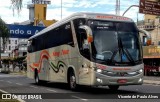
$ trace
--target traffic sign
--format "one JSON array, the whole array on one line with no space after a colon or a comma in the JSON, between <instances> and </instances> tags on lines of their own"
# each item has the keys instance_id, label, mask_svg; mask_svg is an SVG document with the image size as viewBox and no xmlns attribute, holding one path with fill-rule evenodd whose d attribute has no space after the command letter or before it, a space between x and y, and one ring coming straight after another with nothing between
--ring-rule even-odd
<instances>
[{"instance_id":1,"label":"traffic sign","mask_svg":"<svg viewBox=\"0 0 160 102\"><path fill-rule=\"evenodd\" d=\"M140 0L139 5L139 12L141 13L155 15L160 15L160 2L148 1L144 0Z\"/></svg>"}]
</instances>

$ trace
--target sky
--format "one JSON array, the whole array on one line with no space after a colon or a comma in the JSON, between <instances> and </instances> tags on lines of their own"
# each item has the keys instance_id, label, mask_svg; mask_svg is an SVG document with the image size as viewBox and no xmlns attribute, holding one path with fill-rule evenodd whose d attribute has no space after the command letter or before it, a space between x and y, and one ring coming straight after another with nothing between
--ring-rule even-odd
<instances>
[{"instance_id":1,"label":"sky","mask_svg":"<svg viewBox=\"0 0 160 102\"><path fill-rule=\"evenodd\" d=\"M116 0L62 0L62 19L76 12L95 12L100 13L115 14L115 10ZM1 1L0 6L0 16L7 24L11 24L15 22L22 22L28 20L29 20L29 10L27 9L27 5L31 3L32 0L23 0L23 7L19 15L18 15L16 11L14 16L13 17L13 12L11 8L11 0L0 0ZM51 19L61 20L61 0L50 0L51 2L51 4L47 6L47 20L53 20ZM137 13L138 15L138 20L143 20L145 15L138 13L139 11L137 7L132 7L124 16L128 17L132 19L136 22L137 20ZM139 5L139 0L120 0L120 15L122 15L126 9L132 5Z\"/></svg>"}]
</instances>

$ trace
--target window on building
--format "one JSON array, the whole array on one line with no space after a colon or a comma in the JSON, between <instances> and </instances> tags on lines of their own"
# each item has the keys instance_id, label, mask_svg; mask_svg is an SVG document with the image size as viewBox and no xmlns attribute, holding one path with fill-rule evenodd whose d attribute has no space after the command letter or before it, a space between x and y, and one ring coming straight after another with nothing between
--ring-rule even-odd
<instances>
[{"instance_id":1,"label":"window on building","mask_svg":"<svg viewBox=\"0 0 160 102\"><path fill-rule=\"evenodd\" d=\"M11 44L11 40L9 40L9 44Z\"/></svg>"},{"instance_id":2,"label":"window on building","mask_svg":"<svg viewBox=\"0 0 160 102\"><path fill-rule=\"evenodd\" d=\"M158 45L160 45L160 41L158 41Z\"/></svg>"},{"instance_id":3,"label":"window on building","mask_svg":"<svg viewBox=\"0 0 160 102\"><path fill-rule=\"evenodd\" d=\"M11 50L11 46L9 46L9 50Z\"/></svg>"},{"instance_id":4,"label":"window on building","mask_svg":"<svg viewBox=\"0 0 160 102\"><path fill-rule=\"evenodd\" d=\"M17 40L15 40L15 44L17 44Z\"/></svg>"}]
</instances>

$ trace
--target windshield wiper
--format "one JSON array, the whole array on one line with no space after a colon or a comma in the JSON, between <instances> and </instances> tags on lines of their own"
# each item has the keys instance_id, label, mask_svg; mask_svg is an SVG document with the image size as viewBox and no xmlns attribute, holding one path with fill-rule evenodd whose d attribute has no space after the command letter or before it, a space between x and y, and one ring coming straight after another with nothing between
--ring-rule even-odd
<instances>
[{"instance_id":1,"label":"windshield wiper","mask_svg":"<svg viewBox=\"0 0 160 102\"><path fill-rule=\"evenodd\" d=\"M123 55L126 55L127 59L134 65L135 65L135 63L132 57L127 49L123 47L123 45L120 37L118 37L118 48L116 49L111 57L110 61L108 62L113 63L115 57L118 51L119 51L120 59L121 57L121 62L123 62L123 57L122 59Z\"/></svg>"},{"instance_id":2,"label":"windshield wiper","mask_svg":"<svg viewBox=\"0 0 160 102\"><path fill-rule=\"evenodd\" d=\"M132 57L127 49L123 47L122 41L120 37L118 37L118 43L120 55L121 59L121 63L123 61L122 56L122 54L125 54L127 58L131 63L135 65L135 63Z\"/></svg>"}]
</instances>

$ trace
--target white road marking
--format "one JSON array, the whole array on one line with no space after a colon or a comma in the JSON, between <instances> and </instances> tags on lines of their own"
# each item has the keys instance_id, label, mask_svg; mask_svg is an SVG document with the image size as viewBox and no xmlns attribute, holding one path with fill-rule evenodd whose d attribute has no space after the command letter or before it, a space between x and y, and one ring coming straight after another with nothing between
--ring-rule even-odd
<instances>
[{"instance_id":1,"label":"white road marking","mask_svg":"<svg viewBox=\"0 0 160 102\"><path fill-rule=\"evenodd\" d=\"M23 84L17 83L15 84L20 85L21 85Z\"/></svg>"},{"instance_id":2,"label":"white road marking","mask_svg":"<svg viewBox=\"0 0 160 102\"><path fill-rule=\"evenodd\" d=\"M160 84L144 84L142 85L154 86L160 86Z\"/></svg>"},{"instance_id":3,"label":"white road marking","mask_svg":"<svg viewBox=\"0 0 160 102\"><path fill-rule=\"evenodd\" d=\"M138 91L138 89L135 90Z\"/></svg>"},{"instance_id":4,"label":"white road marking","mask_svg":"<svg viewBox=\"0 0 160 102\"><path fill-rule=\"evenodd\" d=\"M152 85L150 84L142 84L145 85Z\"/></svg>"},{"instance_id":5,"label":"white road marking","mask_svg":"<svg viewBox=\"0 0 160 102\"><path fill-rule=\"evenodd\" d=\"M13 83L11 81L7 81L9 83Z\"/></svg>"},{"instance_id":6,"label":"white road marking","mask_svg":"<svg viewBox=\"0 0 160 102\"><path fill-rule=\"evenodd\" d=\"M79 99L84 101L88 101L88 99L86 99L76 96L71 96L71 97Z\"/></svg>"},{"instance_id":7,"label":"white road marking","mask_svg":"<svg viewBox=\"0 0 160 102\"><path fill-rule=\"evenodd\" d=\"M37 87L33 86L29 86L33 88L39 88Z\"/></svg>"},{"instance_id":8,"label":"white road marking","mask_svg":"<svg viewBox=\"0 0 160 102\"><path fill-rule=\"evenodd\" d=\"M51 89L47 89L48 91L57 92L57 91Z\"/></svg>"},{"instance_id":9,"label":"white road marking","mask_svg":"<svg viewBox=\"0 0 160 102\"><path fill-rule=\"evenodd\" d=\"M5 91L0 89L0 92L5 93L9 93Z\"/></svg>"}]
</instances>

